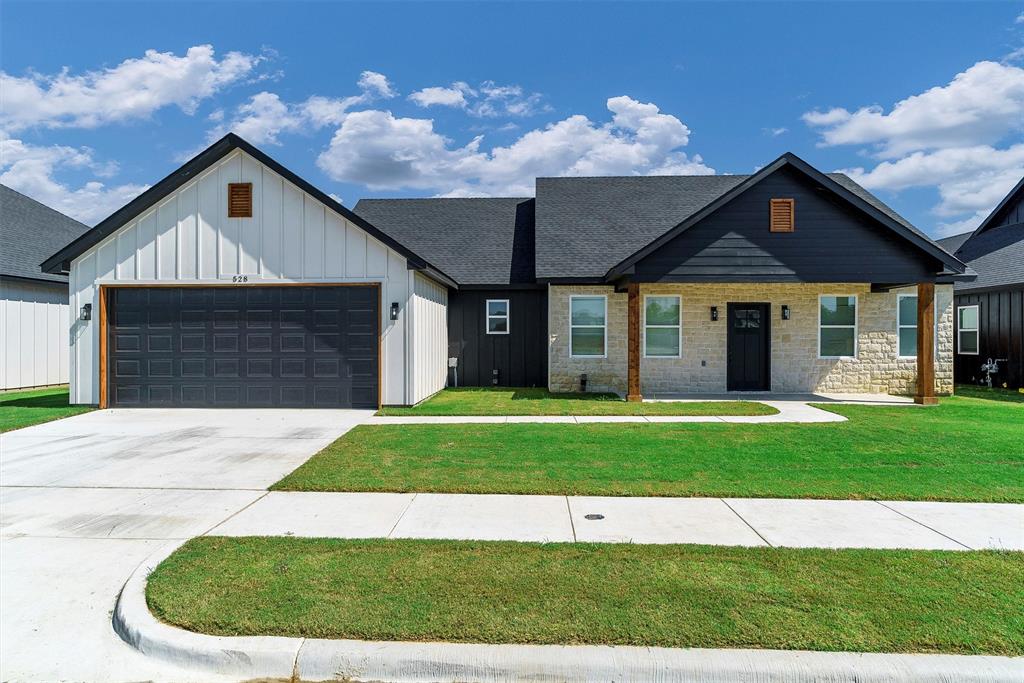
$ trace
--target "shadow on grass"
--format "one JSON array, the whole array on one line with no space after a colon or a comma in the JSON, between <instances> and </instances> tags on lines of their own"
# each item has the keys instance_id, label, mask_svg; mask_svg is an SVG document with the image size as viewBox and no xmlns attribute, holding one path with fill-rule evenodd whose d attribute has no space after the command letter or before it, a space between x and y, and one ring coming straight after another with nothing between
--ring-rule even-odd
<instances>
[{"instance_id":1,"label":"shadow on grass","mask_svg":"<svg viewBox=\"0 0 1024 683\"><path fill-rule=\"evenodd\" d=\"M39 396L5 399L0 394L0 408L9 408L13 407L35 409L42 409L65 408L70 407L68 391L64 392Z\"/></svg>"},{"instance_id":2,"label":"shadow on grass","mask_svg":"<svg viewBox=\"0 0 1024 683\"><path fill-rule=\"evenodd\" d=\"M991 388L986 386L964 385L955 385L954 394L962 397L973 398L1004 402L1019 403L1024 403L1024 394L1015 389Z\"/></svg>"}]
</instances>

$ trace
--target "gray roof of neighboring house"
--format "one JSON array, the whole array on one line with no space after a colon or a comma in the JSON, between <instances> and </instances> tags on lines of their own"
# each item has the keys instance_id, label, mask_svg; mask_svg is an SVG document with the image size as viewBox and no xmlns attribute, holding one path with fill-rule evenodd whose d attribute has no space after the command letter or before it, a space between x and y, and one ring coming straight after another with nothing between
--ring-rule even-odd
<instances>
[{"instance_id":1,"label":"gray roof of neighboring house","mask_svg":"<svg viewBox=\"0 0 1024 683\"><path fill-rule=\"evenodd\" d=\"M973 232L967 232L936 240L936 242L948 252L955 255L958 249L969 239Z\"/></svg>"},{"instance_id":2,"label":"gray roof of neighboring house","mask_svg":"<svg viewBox=\"0 0 1024 683\"><path fill-rule=\"evenodd\" d=\"M587 278L602 277L612 268L750 178L749 174L704 176L559 177L537 179L537 277L542 278ZM929 239L881 201L844 174L832 173L826 176L893 220L922 238Z\"/></svg>"},{"instance_id":3,"label":"gray roof of neighboring house","mask_svg":"<svg viewBox=\"0 0 1024 683\"><path fill-rule=\"evenodd\" d=\"M982 232L974 234L960 245L955 254L958 258L968 264L978 275L976 280L969 282L958 282L955 286L956 292L988 288L995 288L1024 285L1024 222L1010 225L991 227ZM946 239L950 241L964 236L959 235Z\"/></svg>"},{"instance_id":4,"label":"gray roof of neighboring house","mask_svg":"<svg viewBox=\"0 0 1024 683\"><path fill-rule=\"evenodd\" d=\"M534 200L530 198L433 198L429 199L361 199L354 208L355 213L435 265L463 285L532 283L534 279Z\"/></svg>"},{"instance_id":5,"label":"gray roof of neighboring house","mask_svg":"<svg viewBox=\"0 0 1024 683\"><path fill-rule=\"evenodd\" d=\"M89 230L89 227L6 186L0 184L0 275L38 280L67 283L67 276L44 273L39 266L45 259Z\"/></svg>"}]
</instances>

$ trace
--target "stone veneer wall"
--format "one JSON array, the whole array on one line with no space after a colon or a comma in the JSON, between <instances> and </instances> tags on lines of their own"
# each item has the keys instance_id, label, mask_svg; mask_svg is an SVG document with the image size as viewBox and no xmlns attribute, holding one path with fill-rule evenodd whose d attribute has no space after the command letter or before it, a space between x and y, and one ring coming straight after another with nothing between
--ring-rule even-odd
<instances>
[{"instance_id":1,"label":"stone veneer wall","mask_svg":"<svg viewBox=\"0 0 1024 683\"><path fill-rule=\"evenodd\" d=\"M641 294L679 294L682 298L682 358L641 358L641 390L646 397L667 393L726 392L726 303L731 302L767 302L771 304L771 387L774 392L810 392L914 394L916 390L916 359L898 359L896 320L897 294L917 292L914 286L885 293L871 293L867 284L649 284L641 285ZM553 391L578 390L580 373L588 373L589 390L625 393L627 368L627 295L603 286L551 286L549 292L549 388ZM855 359L818 359L818 294L857 295L858 347ZM569 357L569 296L575 294L603 294L608 296L608 347L605 359L574 359ZM936 285L937 341L936 392L949 395L953 388L953 294L951 285ZM782 304L790 305L791 320L780 320ZM719 321L710 321L710 306L719 307Z\"/></svg>"}]
</instances>

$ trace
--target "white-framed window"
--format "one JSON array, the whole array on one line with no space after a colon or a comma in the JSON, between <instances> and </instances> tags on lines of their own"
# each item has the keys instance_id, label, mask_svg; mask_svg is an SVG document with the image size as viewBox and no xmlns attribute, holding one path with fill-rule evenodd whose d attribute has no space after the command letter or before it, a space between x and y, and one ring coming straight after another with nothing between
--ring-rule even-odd
<instances>
[{"instance_id":1,"label":"white-framed window","mask_svg":"<svg viewBox=\"0 0 1024 683\"><path fill-rule=\"evenodd\" d=\"M857 354L857 295L819 295L818 358L855 358Z\"/></svg>"},{"instance_id":2,"label":"white-framed window","mask_svg":"<svg viewBox=\"0 0 1024 683\"><path fill-rule=\"evenodd\" d=\"M897 336L898 358L916 358L917 348L917 306L918 298L916 294L897 294Z\"/></svg>"},{"instance_id":3,"label":"white-framed window","mask_svg":"<svg viewBox=\"0 0 1024 683\"><path fill-rule=\"evenodd\" d=\"M898 357L902 359L916 358L917 350L917 310L918 296L914 294L897 294L897 349ZM934 334L933 338L937 342L933 344L936 357L938 349L938 330L939 316L936 314Z\"/></svg>"},{"instance_id":4,"label":"white-framed window","mask_svg":"<svg viewBox=\"0 0 1024 683\"><path fill-rule=\"evenodd\" d=\"M485 330L486 334L509 334L510 311L508 299L488 299L486 302L486 325Z\"/></svg>"},{"instance_id":5,"label":"white-framed window","mask_svg":"<svg viewBox=\"0 0 1024 683\"><path fill-rule=\"evenodd\" d=\"M957 351L959 355L979 355L979 305L957 306L958 337L957 342Z\"/></svg>"},{"instance_id":6,"label":"white-framed window","mask_svg":"<svg viewBox=\"0 0 1024 683\"><path fill-rule=\"evenodd\" d=\"M650 358L680 358L682 337L681 322L681 295L644 295L644 356Z\"/></svg>"},{"instance_id":7,"label":"white-framed window","mask_svg":"<svg viewBox=\"0 0 1024 683\"><path fill-rule=\"evenodd\" d=\"M606 358L607 338L607 297L603 295L572 295L570 299L570 356L574 358Z\"/></svg>"}]
</instances>

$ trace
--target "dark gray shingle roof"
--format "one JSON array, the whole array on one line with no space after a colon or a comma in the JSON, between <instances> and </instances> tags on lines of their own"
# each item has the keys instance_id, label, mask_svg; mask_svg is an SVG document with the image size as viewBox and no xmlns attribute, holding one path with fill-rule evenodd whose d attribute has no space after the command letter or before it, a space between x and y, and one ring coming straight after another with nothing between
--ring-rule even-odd
<instances>
[{"instance_id":1,"label":"dark gray shingle roof","mask_svg":"<svg viewBox=\"0 0 1024 683\"><path fill-rule=\"evenodd\" d=\"M936 240L936 242L944 249L950 253L955 255L957 251L970 237L973 232L967 232Z\"/></svg>"},{"instance_id":2,"label":"dark gray shingle roof","mask_svg":"<svg viewBox=\"0 0 1024 683\"><path fill-rule=\"evenodd\" d=\"M720 175L716 176L654 176L537 178L537 277L542 278L592 278L605 276L607 271L751 177L747 175ZM923 238L929 239L876 197L844 174L832 173L826 176L897 222Z\"/></svg>"},{"instance_id":3,"label":"dark gray shingle roof","mask_svg":"<svg viewBox=\"0 0 1024 683\"><path fill-rule=\"evenodd\" d=\"M975 281L956 283L955 288L957 292L985 288L993 288L1024 285L1024 223L992 227L974 235L960 246L955 255L970 266L979 275Z\"/></svg>"},{"instance_id":4,"label":"dark gray shingle roof","mask_svg":"<svg viewBox=\"0 0 1024 683\"><path fill-rule=\"evenodd\" d=\"M361 199L354 208L355 213L394 239L429 261L461 284L467 285L528 283L534 281L534 200L529 198L433 198L429 199Z\"/></svg>"},{"instance_id":5,"label":"dark gray shingle roof","mask_svg":"<svg viewBox=\"0 0 1024 683\"><path fill-rule=\"evenodd\" d=\"M0 185L0 275L58 282L67 282L67 276L44 273L39 266L45 259L89 230L87 226L4 185Z\"/></svg>"}]
</instances>

